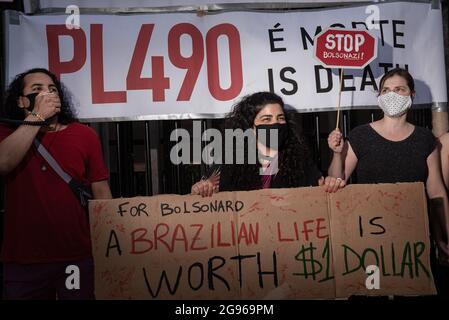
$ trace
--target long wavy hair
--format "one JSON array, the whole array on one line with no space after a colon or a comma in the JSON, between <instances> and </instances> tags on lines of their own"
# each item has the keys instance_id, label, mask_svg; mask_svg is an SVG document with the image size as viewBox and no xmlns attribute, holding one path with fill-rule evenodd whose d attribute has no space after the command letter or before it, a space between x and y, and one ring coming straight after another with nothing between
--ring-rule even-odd
<instances>
[{"instance_id":1,"label":"long wavy hair","mask_svg":"<svg viewBox=\"0 0 449 320\"><path fill-rule=\"evenodd\" d=\"M5 95L5 100L0 110L0 117L15 120L24 120L25 116L23 109L18 106L17 101L19 97L23 95L23 91L25 84L24 78L29 74L38 73L43 73L49 76L56 86L61 103L61 110L58 116L58 123L65 124L78 121L73 110L71 98L70 94L63 84L59 81L55 75L46 69L42 68L33 68L16 76L7 88Z\"/></svg>"},{"instance_id":2,"label":"long wavy hair","mask_svg":"<svg viewBox=\"0 0 449 320\"><path fill-rule=\"evenodd\" d=\"M284 103L281 97L271 92L258 92L244 97L234 106L232 111L225 120L225 129L241 129L244 131L253 127L256 116L267 104L279 104L284 112L286 121L289 131L288 137L278 155L278 169L277 177L286 182L285 187L294 187L299 186L301 178L303 177L308 163L311 157L307 146L303 138L296 133L296 126L289 113L285 111ZM259 175L260 163L252 164L246 163L242 165L232 165L228 166L233 177L232 182L238 190L250 190L259 189L261 184L261 176ZM248 150L247 145L244 150Z\"/></svg>"}]
</instances>

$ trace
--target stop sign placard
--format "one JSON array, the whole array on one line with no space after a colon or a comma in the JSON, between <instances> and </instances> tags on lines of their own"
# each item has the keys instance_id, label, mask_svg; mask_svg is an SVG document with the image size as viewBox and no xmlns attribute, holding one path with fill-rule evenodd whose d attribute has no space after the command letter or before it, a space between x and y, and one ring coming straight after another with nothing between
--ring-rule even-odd
<instances>
[{"instance_id":1,"label":"stop sign placard","mask_svg":"<svg viewBox=\"0 0 449 320\"><path fill-rule=\"evenodd\" d=\"M328 67L362 69L377 57L377 39L368 33L367 31L354 29L352 30L337 28L328 28L317 35L314 40L315 52L315 56L324 66Z\"/></svg>"}]
</instances>

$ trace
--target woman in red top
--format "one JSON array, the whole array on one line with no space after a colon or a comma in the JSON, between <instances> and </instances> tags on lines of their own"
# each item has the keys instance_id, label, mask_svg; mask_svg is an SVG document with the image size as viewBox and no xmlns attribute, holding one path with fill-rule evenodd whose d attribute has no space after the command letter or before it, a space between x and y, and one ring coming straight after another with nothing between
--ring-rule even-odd
<instances>
[{"instance_id":1,"label":"woman in red top","mask_svg":"<svg viewBox=\"0 0 449 320\"><path fill-rule=\"evenodd\" d=\"M108 173L103 160L100 142L94 130L79 123L73 115L66 92L56 77L46 69L32 69L17 76L10 85L6 94L6 100L1 109L1 118L25 122L19 125L0 125L0 174L6 177L6 204L3 243L1 254L4 272L4 299L93 299L93 268L89 227L87 213L69 186L49 165L33 146L34 139L38 139L65 172L82 184L91 186L94 198L111 199L111 194L107 180ZM67 277L66 268L71 265L78 268L80 277L80 290L69 290L64 283Z\"/></svg>"}]
</instances>

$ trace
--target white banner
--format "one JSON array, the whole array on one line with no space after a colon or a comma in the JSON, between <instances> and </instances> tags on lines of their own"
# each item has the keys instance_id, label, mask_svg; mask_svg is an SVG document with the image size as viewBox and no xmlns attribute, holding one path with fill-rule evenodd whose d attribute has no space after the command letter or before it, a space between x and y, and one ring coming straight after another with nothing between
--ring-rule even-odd
<instances>
[{"instance_id":1,"label":"white banner","mask_svg":"<svg viewBox=\"0 0 449 320\"><path fill-rule=\"evenodd\" d=\"M37 6L41 9L54 8L63 8L70 5L76 5L83 8L153 8L160 7L183 6L200 6L230 4L240 4L257 3L278 4L285 5L286 3L291 4L312 4L316 5L334 3L332 4L347 3L373 2L370 0L314 0L316 1L308 0L189 0L128 0L125 2L121 0L42 0L38 0L39 5ZM27 0L26 3L34 0Z\"/></svg>"},{"instance_id":2,"label":"white banner","mask_svg":"<svg viewBox=\"0 0 449 320\"><path fill-rule=\"evenodd\" d=\"M337 104L339 76L337 70L324 69L313 56L313 37L320 31L330 26L350 28L372 28L368 31L378 39L378 57L363 70L345 70L341 106L346 109L373 107L377 105L376 84L386 70L395 66L407 67L415 78L417 95L414 104L443 104L447 103L441 11L423 3L397 2L347 8L275 13L233 12L202 16L183 13L117 15L61 15L17 16L12 11L7 18L7 80L32 67L45 67L57 74L74 95L80 118L85 120L166 119L221 117L231 110L232 105L244 95L262 90L271 90L281 95L287 104L300 112L333 110ZM67 29L66 22L72 27L79 21L80 28Z\"/></svg>"}]
</instances>

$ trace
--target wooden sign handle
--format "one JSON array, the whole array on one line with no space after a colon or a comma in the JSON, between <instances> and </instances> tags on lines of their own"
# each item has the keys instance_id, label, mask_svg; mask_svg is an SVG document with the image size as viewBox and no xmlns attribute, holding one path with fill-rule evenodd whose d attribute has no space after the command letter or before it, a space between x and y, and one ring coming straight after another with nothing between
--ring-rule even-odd
<instances>
[{"instance_id":1,"label":"wooden sign handle","mask_svg":"<svg viewBox=\"0 0 449 320\"><path fill-rule=\"evenodd\" d=\"M344 69L341 69L340 78L340 82L338 98L337 113L336 129L339 129L340 117L340 110L341 96L343 80Z\"/></svg>"}]
</instances>

